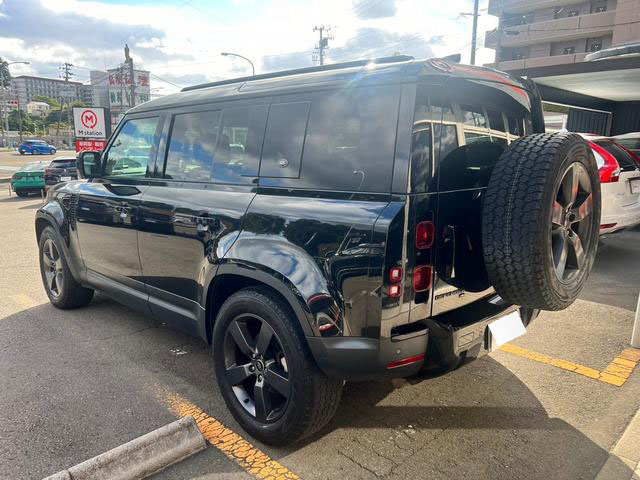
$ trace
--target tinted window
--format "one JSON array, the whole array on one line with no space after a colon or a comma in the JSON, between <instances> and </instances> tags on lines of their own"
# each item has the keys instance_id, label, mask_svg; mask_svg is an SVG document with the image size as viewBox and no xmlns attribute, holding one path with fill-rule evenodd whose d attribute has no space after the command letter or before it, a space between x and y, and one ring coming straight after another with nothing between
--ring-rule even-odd
<instances>
[{"instance_id":1,"label":"tinted window","mask_svg":"<svg viewBox=\"0 0 640 480\"><path fill-rule=\"evenodd\" d=\"M173 119L173 123L164 174L165 178L180 180L205 182L210 180L213 158L215 150L220 112L215 110L205 112L197 112L175 115Z\"/></svg>"},{"instance_id":2,"label":"tinted window","mask_svg":"<svg viewBox=\"0 0 640 480\"><path fill-rule=\"evenodd\" d=\"M260 172L260 176L287 178L295 178L299 177L301 159L310 105L308 101L292 103L272 104L269 110L264 142Z\"/></svg>"},{"instance_id":3,"label":"tinted window","mask_svg":"<svg viewBox=\"0 0 640 480\"><path fill-rule=\"evenodd\" d=\"M412 192L421 193L427 192L432 176L431 159L432 143L431 124L427 123L426 125L422 126L417 130L414 129L412 139L411 162L411 172Z\"/></svg>"},{"instance_id":4,"label":"tinted window","mask_svg":"<svg viewBox=\"0 0 640 480\"><path fill-rule=\"evenodd\" d=\"M502 113L494 110L488 109L487 114L489 118L489 124L491 129L506 132L505 126L503 118Z\"/></svg>"},{"instance_id":5,"label":"tinted window","mask_svg":"<svg viewBox=\"0 0 640 480\"><path fill-rule=\"evenodd\" d=\"M509 133L513 135L520 136L524 135L523 119L512 116L508 116L508 123Z\"/></svg>"},{"instance_id":6,"label":"tinted window","mask_svg":"<svg viewBox=\"0 0 640 480\"><path fill-rule=\"evenodd\" d=\"M464 135L466 144L468 144L480 142L487 142L491 140L489 135L487 134L482 134L469 132L465 132Z\"/></svg>"},{"instance_id":7,"label":"tinted window","mask_svg":"<svg viewBox=\"0 0 640 480\"><path fill-rule=\"evenodd\" d=\"M467 125L483 128L487 128L488 126L486 118L481 107L472 106L468 105L461 105L462 114L463 118L463 122Z\"/></svg>"},{"instance_id":8,"label":"tinted window","mask_svg":"<svg viewBox=\"0 0 640 480\"><path fill-rule=\"evenodd\" d=\"M158 142L158 117L126 120L115 138L106 154L106 158L104 174L108 176L145 176L148 165L153 162Z\"/></svg>"},{"instance_id":9,"label":"tinted window","mask_svg":"<svg viewBox=\"0 0 640 480\"><path fill-rule=\"evenodd\" d=\"M304 148L301 177L297 185L308 188L355 191L389 192L390 188L393 166L399 90L397 86L357 88L319 95L313 99Z\"/></svg>"},{"instance_id":10,"label":"tinted window","mask_svg":"<svg viewBox=\"0 0 640 480\"><path fill-rule=\"evenodd\" d=\"M262 105L251 107L240 107L223 110L222 116L221 133L217 151L214 159L213 176L214 182L227 183L244 183L252 181L248 177L256 177L258 173L260 152L267 113L267 105Z\"/></svg>"},{"instance_id":11,"label":"tinted window","mask_svg":"<svg viewBox=\"0 0 640 480\"><path fill-rule=\"evenodd\" d=\"M457 131L455 126L451 125L435 125L434 130L434 137L440 141L437 144L435 159L436 165L439 165L440 159L445 157L459 146L458 144Z\"/></svg>"},{"instance_id":12,"label":"tinted window","mask_svg":"<svg viewBox=\"0 0 640 480\"><path fill-rule=\"evenodd\" d=\"M638 166L634 160L631 155L614 143L605 141L596 141L595 143L603 148L613 155L617 159L618 163L623 171L633 171Z\"/></svg>"}]
</instances>

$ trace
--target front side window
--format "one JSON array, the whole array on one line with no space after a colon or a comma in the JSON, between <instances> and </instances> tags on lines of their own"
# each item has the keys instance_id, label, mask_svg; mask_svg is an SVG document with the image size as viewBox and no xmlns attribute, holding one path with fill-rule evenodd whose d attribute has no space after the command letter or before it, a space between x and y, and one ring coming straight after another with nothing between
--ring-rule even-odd
<instances>
[{"instance_id":1,"label":"front side window","mask_svg":"<svg viewBox=\"0 0 640 480\"><path fill-rule=\"evenodd\" d=\"M175 180L206 182L210 180L216 143L220 111L205 111L180 114L174 116L165 169L163 177Z\"/></svg>"},{"instance_id":2,"label":"front side window","mask_svg":"<svg viewBox=\"0 0 640 480\"><path fill-rule=\"evenodd\" d=\"M126 120L105 155L105 161L104 172L105 176L130 176L137 177L146 175L148 166L153 163L158 142L158 131L159 117L145 118Z\"/></svg>"}]
</instances>

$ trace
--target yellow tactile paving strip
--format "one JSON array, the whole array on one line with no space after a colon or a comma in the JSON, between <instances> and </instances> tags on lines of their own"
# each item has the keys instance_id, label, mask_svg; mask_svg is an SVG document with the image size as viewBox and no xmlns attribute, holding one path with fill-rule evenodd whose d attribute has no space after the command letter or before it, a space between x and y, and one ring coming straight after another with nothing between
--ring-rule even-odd
<instances>
[{"instance_id":1,"label":"yellow tactile paving strip","mask_svg":"<svg viewBox=\"0 0 640 480\"><path fill-rule=\"evenodd\" d=\"M210 416L197 406L175 394L169 394L167 398L170 408L175 414L181 417L193 415L200 430L207 441L217 448L229 458L238 463L244 470L258 479L271 480L288 480L299 479L300 477L248 442L238 434L224 426L221 422Z\"/></svg>"},{"instance_id":2,"label":"yellow tactile paving strip","mask_svg":"<svg viewBox=\"0 0 640 480\"><path fill-rule=\"evenodd\" d=\"M623 386L632 373L634 369L640 361L640 349L628 348L624 350L609 364L605 370L601 372L595 369L591 368L569 361L555 358L519 347L511 344L505 344L500 349L505 352L533 360L537 362L549 365L579 374L602 382L620 387Z\"/></svg>"}]
</instances>

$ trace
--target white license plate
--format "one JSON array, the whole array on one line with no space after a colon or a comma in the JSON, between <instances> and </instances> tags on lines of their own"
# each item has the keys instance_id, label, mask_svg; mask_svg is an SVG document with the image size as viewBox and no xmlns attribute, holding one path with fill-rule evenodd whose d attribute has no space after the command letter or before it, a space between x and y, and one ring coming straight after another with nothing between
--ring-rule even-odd
<instances>
[{"instance_id":1,"label":"white license plate","mask_svg":"<svg viewBox=\"0 0 640 480\"><path fill-rule=\"evenodd\" d=\"M637 179L631 179L630 181L631 193L633 194L640 193L640 178L635 178Z\"/></svg>"},{"instance_id":2,"label":"white license plate","mask_svg":"<svg viewBox=\"0 0 640 480\"><path fill-rule=\"evenodd\" d=\"M61 178L60 176L60 181L64 182L69 181L73 180L72 179L72 177L68 176L62 176Z\"/></svg>"},{"instance_id":3,"label":"white license plate","mask_svg":"<svg viewBox=\"0 0 640 480\"><path fill-rule=\"evenodd\" d=\"M500 346L516 338L525 334L526 330L520 316L519 312L515 311L490 323L488 326L494 341L491 343Z\"/></svg>"}]
</instances>

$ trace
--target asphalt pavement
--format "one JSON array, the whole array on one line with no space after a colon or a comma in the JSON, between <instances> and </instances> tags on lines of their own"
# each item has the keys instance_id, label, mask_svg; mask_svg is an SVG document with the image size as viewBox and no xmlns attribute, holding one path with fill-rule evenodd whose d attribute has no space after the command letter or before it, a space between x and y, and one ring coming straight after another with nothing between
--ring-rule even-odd
<instances>
[{"instance_id":1,"label":"asphalt pavement","mask_svg":"<svg viewBox=\"0 0 640 480\"><path fill-rule=\"evenodd\" d=\"M594 479L640 406L640 365L619 387L557 366L563 362L604 373L614 358L628 347L640 281L640 229L612 235L602 243L591 278L579 301L566 311L543 313L513 345L541 357L496 351L441 378L417 377L402 381L347 383L337 416L321 431L297 445L276 449L253 441L231 417L216 386L209 346L134 312L99 294L87 309L60 312L48 303L40 278L33 217L41 199L10 196L5 184L0 187L0 376L0 478L39 479L101 453L177 419L176 401L195 406L253 445L270 458L302 479L444 478L513 479ZM218 444L154 476L160 479L268 478L250 469L238 458ZM626 480L633 474L630 466L614 459L617 476ZM8 161L0 154L0 166Z\"/></svg>"}]
</instances>

